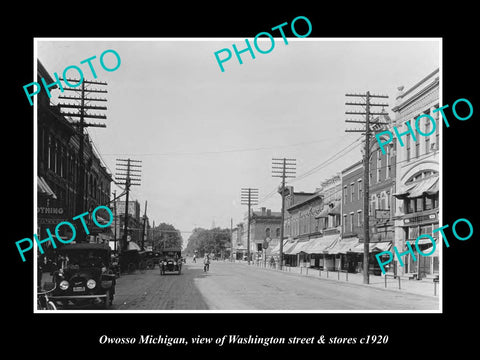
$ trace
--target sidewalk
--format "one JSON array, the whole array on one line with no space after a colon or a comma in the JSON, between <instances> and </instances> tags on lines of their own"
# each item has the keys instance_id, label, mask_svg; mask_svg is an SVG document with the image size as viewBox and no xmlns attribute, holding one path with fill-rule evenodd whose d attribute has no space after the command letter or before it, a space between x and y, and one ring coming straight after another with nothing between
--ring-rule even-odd
<instances>
[{"instance_id":1,"label":"sidewalk","mask_svg":"<svg viewBox=\"0 0 480 360\"><path fill-rule=\"evenodd\" d=\"M415 294L438 298L441 290L441 285L439 281L435 283L431 280L411 280L395 278L390 275L385 279L384 275L379 276L370 274L369 279L369 284L363 284L363 273L350 273L334 271L329 271L303 267L296 267L284 266L282 270L275 268L269 267L269 263L265 269L263 262L258 264L251 260L250 267L267 271L285 272L293 275L313 277L329 281L346 282L392 291L413 293ZM247 261L237 260L234 263L249 266Z\"/></svg>"}]
</instances>

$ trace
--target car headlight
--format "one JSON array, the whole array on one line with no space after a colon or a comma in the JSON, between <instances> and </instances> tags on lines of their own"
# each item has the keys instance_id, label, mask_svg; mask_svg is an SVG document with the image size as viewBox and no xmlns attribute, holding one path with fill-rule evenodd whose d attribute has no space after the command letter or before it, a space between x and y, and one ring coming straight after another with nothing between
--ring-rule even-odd
<instances>
[{"instance_id":1,"label":"car headlight","mask_svg":"<svg viewBox=\"0 0 480 360\"><path fill-rule=\"evenodd\" d=\"M177 262L173 262L174 265L177 265Z\"/></svg>"},{"instance_id":2,"label":"car headlight","mask_svg":"<svg viewBox=\"0 0 480 360\"><path fill-rule=\"evenodd\" d=\"M167 262L163 262L163 265L167 265Z\"/></svg>"},{"instance_id":3,"label":"car headlight","mask_svg":"<svg viewBox=\"0 0 480 360\"><path fill-rule=\"evenodd\" d=\"M67 290L69 286L69 285L68 281L64 280L60 282L59 286L61 290Z\"/></svg>"},{"instance_id":4,"label":"car headlight","mask_svg":"<svg viewBox=\"0 0 480 360\"><path fill-rule=\"evenodd\" d=\"M96 286L96 284L95 280L91 279L90 278L87 282L87 288L92 289Z\"/></svg>"}]
</instances>

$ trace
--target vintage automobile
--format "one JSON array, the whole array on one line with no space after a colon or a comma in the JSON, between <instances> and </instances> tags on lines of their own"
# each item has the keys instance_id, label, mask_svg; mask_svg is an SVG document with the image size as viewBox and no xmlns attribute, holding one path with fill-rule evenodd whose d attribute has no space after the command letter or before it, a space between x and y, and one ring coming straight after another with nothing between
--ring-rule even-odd
<instances>
[{"instance_id":1,"label":"vintage automobile","mask_svg":"<svg viewBox=\"0 0 480 360\"><path fill-rule=\"evenodd\" d=\"M146 265L148 269L154 269L155 267L155 265L159 265L161 255L159 252L155 251L145 251L142 255L143 259L146 261Z\"/></svg>"},{"instance_id":2,"label":"vintage automobile","mask_svg":"<svg viewBox=\"0 0 480 360\"><path fill-rule=\"evenodd\" d=\"M57 264L58 270L53 272L53 281L55 285L55 290L50 293L49 299L55 303L59 308L91 306L92 305L100 305L104 308L108 309L111 305L115 294L116 276L110 268L110 246L101 244L79 243L63 245L56 250Z\"/></svg>"},{"instance_id":3,"label":"vintage automobile","mask_svg":"<svg viewBox=\"0 0 480 360\"><path fill-rule=\"evenodd\" d=\"M181 271L183 260L181 256L181 249L177 248L172 248L168 249L164 249L160 251L160 275L164 275L168 272L176 272L177 274L181 274Z\"/></svg>"}]
</instances>

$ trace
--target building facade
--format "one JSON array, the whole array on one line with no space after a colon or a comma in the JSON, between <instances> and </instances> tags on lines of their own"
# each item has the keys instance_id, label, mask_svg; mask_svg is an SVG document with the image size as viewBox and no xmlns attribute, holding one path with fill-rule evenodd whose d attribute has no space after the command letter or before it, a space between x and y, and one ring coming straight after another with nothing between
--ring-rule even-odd
<instances>
[{"instance_id":1,"label":"building facade","mask_svg":"<svg viewBox=\"0 0 480 360\"><path fill-rule=\"evenodd\" d=\"M53 233L57 224L63 221L72 221L72 217L79 216L77 203L79 190L78 186L80 137L78 131L70 121L61 114L59 106L53 105L45 92L40 92L37 96L38 111L37 118L37 234L42 239L47 237L46 228ZM109 205L112 176L102 163L89 137L85 134L83 155L85 163L83 202L82 206L83 212L91 212L99 205ZM91 234L84 239L79 239L81 232L77 230L77 241L84 241L97 242L101 236L110 236L109 229L95 227L90 215L85 220ZM38 70L37 75L39 83L42 77L49 83L53 83L53 80L39 60L37 64ZM59 228L59 237L67 239L72 239L72 230L68 227L64 226ZM80 222L77 227L84 229Z\"/></svg>"},{"instance_id":2,"label":"building facade","mask_svg":"<svg viewBox=\"0 0 480 360\"><path fill-rule=\"evenodd\" d=\"M250 218L250 251L252 260L256 260L263 259L266 254L267 258L271 253L271 249L279 243L280 236L281 216L281 212L273 212L269 209L263 207L258 211L252 210ZM244 230L242 233L242 243L245 249L247 249L248 214L246 214L242 228Z\"/></svg>"},{"instance_id":3,"label":"building facade","mask_svg":"<svg viewBox=\"0 0 480 360\"><path fill-rule=\"evenodd\" d=\"M438 251L430 256L424 257L418 254L415 247L416 238L422 234L430 234L436 239L438 248L438 232L432 235L432 230L439 227L439 165L440 133L441 120L438 112L434 112L439 106L439 69L437 69L405 91L403 86L398 88L399 92L396 98L396 104L392 109L395 114L394 125L398 128L399 134L406 133L401 138L403 145L396 138L397 143L396 191L394 195L398 200L395 205L395 245L400 252L408 250L407 241L411 246L415 254L416 262L411 254L404 255L400 261L396 258L397 274L412 274L419 278L438 274L439 268L439 260ZM435 120L436 124L431 122L428 117L421 118L418 122L418 127L424 134L433 133L429 136L415 136L415 131L408 133L407 122L414 130L417 116L428 113ZM418 244L421 251L427 254L432 245L429 239L421 239Z\"/></svg>"},{"instance_id":4,"label":"building facade","mask_svg":"<svg viewBox=\"0 0 480 360\"><path fill-rule=\"evenodd\" d=\"M378 141L372 141L370 149L369 174L369 226L371 230L370 239L370 243L388 242L393 244L395 240L395 236L394 211L396 203L396 198L394 197L396 181L396 143L392 142L383 147L385 154L383 152ZM392 121L389 116L385 115L377 118L372 121L372 131L377 132L381 132L392 126ZM384 143L387 140L383 139ZM374 124L378 122L381 124Z\"/></svg>"}]
</instances>

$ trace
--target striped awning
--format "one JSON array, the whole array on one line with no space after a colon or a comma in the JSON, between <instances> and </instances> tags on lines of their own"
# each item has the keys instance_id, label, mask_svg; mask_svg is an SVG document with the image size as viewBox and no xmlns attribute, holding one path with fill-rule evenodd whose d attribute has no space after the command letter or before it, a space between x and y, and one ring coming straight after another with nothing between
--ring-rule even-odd
<instances>
[{"instance_id":1,"label":"striped awning","mask_svg":"<svg viewBox=\"0 0 480 360\"><path fill-rule=\"evenodd\" d=\"M375 252L379 252L388 251L392 245L392 243L390 242L377 242L375 243L369 243L369 253ZM364 243L360 243L354 247L350 252L361 253L365 252L364 251Z\"/></svg>"},{"instance_id":2,"label":"striped awning","mask_svg":"<svg viewBox=\"0 0 480 360\"><path fill-rule=\"evenodd\" d=\"M353 237L351 238L339 239L339 241L333 246L327 249L328 254L346 254L347 252L351 252L359 243L358 239L357 237Z\"/></svg>"},{"instance_id":3,"label":"striped awning","mask_svg":"<svg viewBox=\"0 0 480 360\"><path fill-rule=\"evenodd\" d=\"M327 252L329 248L334 247L337 242L340 238L340 234L334 234L325 236L322 237L314 238L309 241L309 246L301 250L308 254L322 254Z\"/></svg>"},{"instance_id":4,"label":"striped awning","mask_svg":"<svg viewBox=\"0 0 480 360\"><path fill-rule=\"evenodd\" d=\"M41 176L37 176L37 191L40 195L41 194L52 197L53 199L57 199L56 195L47 183Z\"/></svg>"},{"instance_id":5,"label":"striped awning","mask_svg":"<svg viewBox=\"0 0 480 360\"><path fill-rule=\"evenodd\" d=\"M433 195L439 192L439 176L432 176L422 180L408 185L404 187L399 191L393 195L399 199L410 198L415 198L420 197L424 195Z\"/></svg>"}]
</instances>

